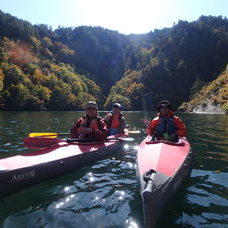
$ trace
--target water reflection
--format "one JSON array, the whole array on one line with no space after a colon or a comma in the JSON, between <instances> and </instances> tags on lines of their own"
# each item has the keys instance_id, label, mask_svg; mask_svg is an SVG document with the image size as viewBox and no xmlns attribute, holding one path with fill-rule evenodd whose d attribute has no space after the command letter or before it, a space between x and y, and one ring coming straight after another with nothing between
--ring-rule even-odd
<instances>
[{"instance_id":1,"label":"water reflection","mask_svg":"<svg viewBox=\"0 0 228 228\"><path fill-rule=\"evenodd\" d=\"M127 219L125 223L127 228L139 228L138 224L131 218L129 219Z\"/></svg>"}]
</instances>

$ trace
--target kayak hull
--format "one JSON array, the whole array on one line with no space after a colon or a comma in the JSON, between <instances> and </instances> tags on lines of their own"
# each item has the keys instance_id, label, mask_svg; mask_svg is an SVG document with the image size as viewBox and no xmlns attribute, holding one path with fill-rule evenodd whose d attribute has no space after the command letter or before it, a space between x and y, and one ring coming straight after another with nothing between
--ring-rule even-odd
<instances>
[{"instance_id":1,"label":"kayak hull","mask_svg":"<svg viewBox=\"0 0 228 228\"><path fill-rule=\"evenodd\" d=\"M144 222L145 227L155 227L162 211L168 201L175 193L181 185L186 177L189 173L191 169L191 153L190 146L188 142L185 138L180 139L178 143L173 143L161 141L153 142L148 142L152 139L148 136L140 145L137 154L137 174L143 206Z\"/></svg>"},{"instance_id":2,"label":"kayak hull","mask_svg":"<svg viewBox=\"0 0 228 228\"><path fill-rule=\"evenodd\" d=\"M49 147L32 152L2 159L0 159L0 197L2 197L14 193L34 184L59 176L63 175L84 166L89 164L91 162L96 161L106 156L122 150L123 143L114 139L113 141L102 142L88 143L68 143L66 142L57 144Z\"/></svg>"}]
</instances>

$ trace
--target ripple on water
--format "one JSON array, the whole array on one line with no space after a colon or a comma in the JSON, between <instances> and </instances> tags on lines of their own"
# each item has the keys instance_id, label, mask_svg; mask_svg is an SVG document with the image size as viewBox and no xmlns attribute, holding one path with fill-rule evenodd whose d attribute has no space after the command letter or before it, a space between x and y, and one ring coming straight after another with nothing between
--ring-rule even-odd
<instances>
[{"instance_id":1,"label":"ripple on water","mask_svg":"<svg viewBox=\"0 0 228 228\"><path fill-rule=\"evenodd\" d=\"M215 224L221 220L228 219L227 211L228 203L228 194L227 190L228 184L227 177L226 173L220 173L196 170L193 170L191 174L192 184L188 189L188 193L187 197L188 203L188 213L193 213L192 218L199 224L205 225L208 224ZM185 216L187 220L187 215L185 215Z\"/></svg>"}]
</instances>

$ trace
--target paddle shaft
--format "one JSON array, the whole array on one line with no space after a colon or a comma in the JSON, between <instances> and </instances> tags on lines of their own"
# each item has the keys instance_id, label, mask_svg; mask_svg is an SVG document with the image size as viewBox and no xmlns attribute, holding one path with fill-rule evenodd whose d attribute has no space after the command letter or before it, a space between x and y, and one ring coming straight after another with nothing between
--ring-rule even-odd
<instances>
[{"instance_id":1,"label":"paddle shaft","mask_svg":"<svg viewBox=\"0 0 228 228\"><path fill-rule=\"evenodd\" d=\"M30 132L29 137L54 137L61 136L70 135L70 133L59 133L43 132L39 133L33 132L35 133L31 133ZM128 131L129 134L135 134L142 133L138 130L134 130L136 131Z\"/></svg>"},{"instance_id":2,"label":"paddle shaft","mask_svg":"<svg viewBox=\"0 0 228 228\"><path fill-rule=\"evenodd\" d=\"M42 148L51 146L61 142L66 142L71 143L76 142L81 143L96 142L100 142L93 139L79 138L75 138L64 139L56 138L38 137L28 137L23 140L26 147L34 149ZM110 136L112 137L107 138L107 141L120 141L129 142L134 141L134 139L129 137L114 137ZM101 141L102 144L104 142L102 141Z\"/></svg>"}]
</instances>

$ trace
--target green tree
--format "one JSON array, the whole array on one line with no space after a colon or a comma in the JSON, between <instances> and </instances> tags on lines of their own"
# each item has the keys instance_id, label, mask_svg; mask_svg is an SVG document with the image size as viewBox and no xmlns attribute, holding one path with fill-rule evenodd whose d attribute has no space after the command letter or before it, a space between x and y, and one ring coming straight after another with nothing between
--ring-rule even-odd
<instances>
[{"instance_id":1,"label":"green tree","mask_svg":"<svg viewBox=\"0 0 228 228\"><path fill-rule=\"evenodd\" d=\"M3 90L4 84L4 75L2 69L0 69L0 94Z\"/></svg>"},{"instance_id":2,"label":"green tree","mask_svg":"<svg viewBox=\"0 0 228 228\"><path fill-rule=\"evenodd\" d=\"M83 87L81 82L79 81L75 81L72 85L72 93L76 95L74 96L77 96L83 92Z\"/></svg>"},{"instance_id":3,"label":"green tree","mask_svg":"<svg viewBox=\"0 0 228 228\"><path fill-rule=\"evenodd\" d=\"M68 96L72 93L69 91L71 91L70 87L66 83L62 83L62 82L57 85L59 86L54 87L54 89L52 91L51 97L49 102L48 107L50 110L66 110L67 107L69 103L68 98Z\"/></svg>"},{"instance_id":4,"label":"green tree","mask_svg":"<svg viewBox=\"0 0 228 228\"><path fill-rule=\"evenodd\" d=\"M3 109L4 103L3 96L4 82L4 75L2 70L0 68L0 110Z\"/></svg>"},{"instance_id":5,"label":"green tree","mask_svg":"<svg viewBox=\"0 0 228 228\"><path fill-rule=\"evenodd\" d=\"M42 109L46 108L50 100L52 93L52 91L48 88L41 85L34 85L33 89L33 93L37 99L38 97L38 99L43 102L42 105Z\"/></svg>"},{"instance_id":6,"label":"green tree","mask_svg":"<svg viewBox=\"0 0 228 228\"><path fill-rule=\"evenodd\" d=\"M110 109L110 106L111 108L113 104L117 102L120 103L121 103L125 110L130 110L132 106L130 99L126 97L119 94L113 93L112 95L108 97L104 105L104 106L106 109Z\"/></svg>"},{"instance_id":7,"label":"green tree","mask_svg":"<svg viewBox=\"0 0 228 228\"><path fill-rule=\"evenodd\" d=\"M44 101L43 101L36 97L31 95L30 95L28 96L27 96L24 102L23 110L33 111L44 110L45 110Z\"/></svg>"},{"instance_id":8,"label":"green tree","mask_svg":"<svg viewBox=\"0 0 228 228\"><path fill-rule=\"evenodd\" d=\"M18 66L13 64L14 65L5 64L1 66L5 75L4 82L4 84L6 88L12 85L13 84L15 85L20 83L22 84L26 82L28 78L26 76Z\"/></svg>"},{"instance_id":9,"label":"green tree","mask_svg":"<svg viewBox=\"0 0 228 228\"><path fill-rule=\"evenodd\" d=\"M30 95L30 92L28 88L21 83L19 83L15 85L15 84L10 85L6 91L4 93L5 103L5 107L6 105L7 110L22 110L26 107L25 106L26 101Z\"/></svg>"},{"instance_id":10,"label":"green tree","mask_svg":"<svg viewBox=\"0 0 228 228\"><path fill-rule=\"evenodd\" d=\"M193 85L190 90L191 90L190 94L189 99L193 99L196 94L200 91L205 84L205 82L204 82L197 77Z\"/></svg>"}]
</instances>

